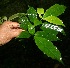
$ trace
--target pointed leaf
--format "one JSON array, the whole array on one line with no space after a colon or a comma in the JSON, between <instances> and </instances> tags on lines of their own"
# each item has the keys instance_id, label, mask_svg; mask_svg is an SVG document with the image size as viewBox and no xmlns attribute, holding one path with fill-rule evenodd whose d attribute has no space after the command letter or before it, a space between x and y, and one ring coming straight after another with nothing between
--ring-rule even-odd
<instances>
[{"instance_id":1,"label":"pointed leaf","mask_svg":"<svg viewBox=\"0 0 70 68\"><path fill-rule=\"evenodd\" d=\"M63 20L61 20L58 18L54 16L49 16L45 18L43 18L43 19L49 22L54 24L59 25L65 26L62 21Z\"/></svg>"},{"instance_id":2,"label":"pointed leaf","mask_svg":"<svg viewBox=\"0 0 70 68\"><path fill-rule=\"evenodd\" d=\"M37 18L37 14L35 9L33 7L29 7L29 9L27 11L28 16L31 22L34 22L34 18L35 20Z\"/></svg>"},{"instance_id":3,"label":"pointed leaf","mask_svg":"<svg viewBox=\"0 0 70 68\"><path fill-rule=\"evenodd\" d=\"M48 9L46 11L43 17L44 18L52 15L53 16L58 16L62 14L62 12L63 14L66 8L64 5L63 5L56 4L52 6Z\"/></svg>"},{"instance_id":4,"label":"pointed leaf","mask_svg":"<svg viewBox=\"0 0 70 68\"><path fill-rule=\"evenodd\" d=\"M53 58L51 59L55 59L59 61L60 62L62 62L62 59L60 51L58 50L56 46L53 45L53 43L46 39L41 37L36 37L35 35L34 39L35 37L35 42L38 47L42 52L43 50L43 53L47 55L47 56Z\"/></svg>"}]
</instances>

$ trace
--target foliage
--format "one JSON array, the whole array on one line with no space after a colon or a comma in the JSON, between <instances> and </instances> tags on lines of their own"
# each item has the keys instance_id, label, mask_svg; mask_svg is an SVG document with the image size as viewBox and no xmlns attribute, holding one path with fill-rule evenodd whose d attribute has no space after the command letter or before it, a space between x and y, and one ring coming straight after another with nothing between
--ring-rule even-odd
<instances>
[{"instance_id":1,"label":"foliage","mask_svg":"<svg viewBox=\"0 0 70 68\"><path fill-rule=\"evenodd\" d=\"M53 46L55 45L51 42L54 41L60 40L57 36L58 32L60 32L64 34L65 34L63 29L62 26L66 27L65 26L63 23L64 22L57 17L62 14L62 12L63 14L66 8L64 5L54 4L56 5L51 6L50 8L45 11L45 12L44 14L44 9L42 8L37 8L37 10L36 10L32 7L29 6L29 10L28 8L27 13L18 13L13 15L8 18L8 20L12 20L16 18L18 18L18 22L20 22L20 27L26 31L24 32L23 32L16 38L29 38L32 34L34 37L34 39L36 44L41 51L49 57L52 57L50 58L55 59L62 63L63 63L62 60L61 54L59 50L58 50L56 46ZM6 16L2 18L0 18L0 24L2 24L3 20L7 20L7 17ZM36 28L37 27L39 28Z\"/></svg>"}]
</instances>

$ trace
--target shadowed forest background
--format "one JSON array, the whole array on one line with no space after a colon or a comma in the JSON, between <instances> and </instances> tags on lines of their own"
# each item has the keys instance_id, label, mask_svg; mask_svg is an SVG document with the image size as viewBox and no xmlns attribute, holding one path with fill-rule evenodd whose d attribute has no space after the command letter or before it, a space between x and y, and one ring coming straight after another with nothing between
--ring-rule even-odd
<instances>
[{"instance_id":1,"label":"shadowed forest background","mask_svg":"<svg viewBox=\"0 0 70 68\"><path fill-rule=\"evenodd\" d=\"M60 16L58 17L62 20L63 20L64 23L66 27L64 29L66 33L66 36L64 36L61 34L59 34L59 38L63 41L59 41L53 42L57 47L60 51L62 55L63 59L63 61L65 65L63 65L56 60L50 59L52 58L46 57L48 56L42 53L44 52L41 52L35 44L34 39L33 41L33 37L31 37L27 39L23 39L20 41L19 41L20 39L13 39L8 43L1 47L0 48L0 68L70 68L70 43L69 45L70 37L69 35L70 31L70 5L69 0L1 0L0 3L0 17L5 16L9 17L10 16L16 13L26 13L28 8L28 5L34 7L35 9L39 7L40 9L40 7L45 9L45 10L52 6L53 5L57 3L58 4L65 5L67 7L64 13L65 14L63 14Z\"/></svg>"}]
</instances>

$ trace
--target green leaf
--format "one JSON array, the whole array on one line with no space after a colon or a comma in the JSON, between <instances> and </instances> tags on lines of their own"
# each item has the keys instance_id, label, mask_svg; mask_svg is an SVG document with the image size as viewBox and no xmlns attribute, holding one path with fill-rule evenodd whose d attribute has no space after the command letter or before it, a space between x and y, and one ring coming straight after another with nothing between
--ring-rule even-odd
<instances>
[{"instance_id":1,"label":"green leaf","mask_svg":"<svg viewBox=\"0 0 70 68\"><path fill-rule=\"evenodd\" d=\"M37 13L40 14L44 14L44 9L42 8L37 8Z\"/></svg>"},{"instance_id":2,"label":"green leaf","mask_svg":"<svg viewBox=\"0 0 70 68\"><path fill-rule=\"evenodd\" d=\"M62 59L60 51L58 50L56 46L54 46L52 42L46 39L41 37L36 37L35 35L34 40L35 38L35 42L38 47L42 52L43 50L43 53L47 55L47 56L53 58L51 59L55 59L59 61L60 62L62 62Z\"/></svg>"},{"instance_id":3,"label":"green leaf","mask_svg":"<svg viewBox=\"0 0 70 68\"><path fill-rule=\"evenodd\" d=\"M21 32L21 34L16 38L29 38L30 36L29 32L28 31L25 31Z\"/></svg>"},{"instance_id":4,"label":"green leaf","mask_svg":"<svg viewBox=\"0 0 70 68\"><path fill-rule=\"evenodd\" d=\"M1 18L0 16L0 24L1 24L5 21L7 21L7 17L6 16L2 16Z\"/></svg>"},{"instance_id":5,"label":"green leaf","mask_svg":"<svg viewBox=\"0 0 70 68\"><path fill-rule=\"evenodd\" d=\"M42 8L37 8L37 13L38 13L40 18L42 18L41 14L44 14L44 9Z\"/></svg>"},{"instance_id":6,"label":"green leaf","mask_svg":"<svg viewBox=\"0 0 70 68\"><path fill-rule=\"evenodd\" d=\"M56 41L60 39L55 35L57 34L52 31L51 32L49 31L37 31L35 34L36 37L41 37L51 41Z\"/></svg>"},{"instance_id":7,"label":"green leaf","mask_svg":"<svg viewBox=\"0 0 70 68\"><path fill-rule=\"evenodd\" d=\"M19 19L20 27L25 30L29 29L28 28L28 25L29 21L27 17L22 17L20 18Z\"/></svg>"},{"instance_id":8,"label":"green leaf","mask_svg":"<svg viewBox=\"0 0 70 68\"><path fill-rule=\"evenodd\" d=\"M54 24L59 25L65 26L62 21L63 20L61 20L58 18L54 16L49 16L45 18L43 18L43 19L49 22Z\"/></svg>"},{"instance_id":9,"label":"green leaf","mask_svg":"<svg viewBox=\"0 0 70 68\"><path fill-rule=\"evenodd\" d=\"M27 11L28 16L31 22L35 22L34 21L37 17L37 13L35 9L33 7L29 7L29 9Z\"/></svg>"},{"instance_id":10,"label":"green leaf","mask_svg":"<svg viewBox=\"0 0 70 68\"><path fill-rule=\"evenodd\" d=\"M62 32L63 33L64 32L62 28L58 26L51 24L47 23L49 22L44 22L40 28L45 31L51 31L49 30L56 32Z\"/></svg>"},{"instance_id":11,"label":"green leaf","mask_svg":"<svg viewBox=\"0 0 70 68\"><path fill-rule=\"evenodd\" d=\"M0 18L0 25L3 23L1 17Z\"/></svg>"},{"instance_id":12,"label":"green leaf","mask_svg":"<svg viewBox=\"0 0 70 68\"><path fill-rule=\"evenodd\" d=\"M2 22L0 19L0 24L1 26Z\"/></svg>"},{"instance_id":13,"label":"green leaf","mask_svg":"<svg viewBox=\"0 0 70 68\"><path fill-rule=\"evenodd\" d=\"M40 21L37 19L35 19L34 22L34 26L36 26L42 24L42 21Z\"/></svg>"},{"instance_id":14,"label":"green leaf","mask_svg":"<svg viewBox=\"0 0 70 68\"><path fill-rule=\"evenodd\" d=\"M51 31L53 35L54 34L57 35L58 33L59 32L60 32L64 35L66 35L63 29L64 28L62 28L59 26L53 25L46 22L44 22L40 28L44 31L50 33Z\"/></svg>"},{"instance_id":15,"label":"green leaf","mask_svg":"<svg viewBox=\"0 0 70 68\"><path fill-rule=\"evenodd\" d=\"M30 23L28 25L28 29L29 33L33 35L35 32L35 26Z\"/></svg>"},{"instance_id":16,"label":"green leaf","mask_svg":"<svg viewBox=\"0 0 70 68\"><path fill-rule=\"evenodd\" d=\"M63 14L66 8L64 5L63 5L56 4L52 6L48 9L46 11L43 17L44 18L52 15L53 16L58 16L62 14L62 12Z\"/></svg>"},{"instance_id":17,"label":"green leaf","mask_svg":"<svg viewBox=\"0 0 70 68\"><path fill-rule=\"evenodd\" d=\"M12 20L18 17L23 16L26 14L24 13L19 13L15 14L11 16L10 16L8 20Z\"/></svg>"},{"instance_id":18,"label":"green leaf","mask_svg":"<svg viewBox=\"0 0 70 68\"><path fill-rule=\"evenodd\" d=\"M2 20L3 20L7 21L7 17L5 16L3 16Z\"/></svg>"}]
</instances>

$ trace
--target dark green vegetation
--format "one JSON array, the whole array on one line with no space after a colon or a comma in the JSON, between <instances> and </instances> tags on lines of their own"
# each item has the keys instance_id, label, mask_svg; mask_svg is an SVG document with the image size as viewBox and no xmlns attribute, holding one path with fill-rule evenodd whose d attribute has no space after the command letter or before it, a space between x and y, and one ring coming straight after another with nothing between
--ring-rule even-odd
<instances>
[{"instance_id":1,"label":"dark green vegetation","mask_svg":"<svg viewBox=\"0 0 70 68\"><path fill-rule=\"evenodd\" d=\"M43 22L36 19L35 21L33 19L37 17L36 16L35 14L34 18L30 15L31 14L32 12L31 13L29 9L27 13L29 14L29 15L30 16L28 16L31 22L34 22L32 23L27 23L29 24L28 28L26 26L27 25L23 26L22 25L25 25L22 23L24 21L20 20L22 19L24 20L25 18L25 22L29 22L27 21L27 17L22 17L22 15L20 15L20 18L18 22L19 22L22 21L22 22L21 23L21 27L22 29L23 27L26 31L28 29L28 31L30 32L27 32L27 31L18 37L22 38L21 37L23 36L23 38L29 38L27 39L18 39L17 41L18 41L17 43L14 39L14 43L13 40L10 42L5 46L4 45L5 49L6 50L6 48L9 48L7 51L13 51L7 53L11 55L7 56L8 58L4 61L3 65L4 63L5 67L7 64L5 65L5 63L5 61L9 61L8 62L9 64L9 65L8 68L9 66L10 68L10 64L11 66L11 68L15 67L14 68L18 65L18 66L19 68L21 67L28 68L31 64L31 67L39 68L41 67L45 68L47 67L49 68L50 66L47 65L51 63L51 66L52 65L51 68L52 68L52 66L54 67L54 64L56 64L56 63L60 66L59 64L60 63L54 60L54 63L53 60L51 59L46 57L48 56L45 55L40 51L39 50L40 49L44 52L45 52L46 48L42 49L43 47L41 48L41 46L36 47L36 46L33 39L33 35L35 35L36 44L39 45L42 45L44 44L45 47L46 44L50 44L51 46L51 48L53 44L49 41L55 41L60 40L57 38L59 37L62 41L54 42L52 43L56 44L54 45L58 47L54 47L52 48L54 49L53 53L56 53L56 55L59 55L59 58L58 57L48 53L50 52L52 51L50 51L47 53L49 54L48 57L50 55L51 58L51 55L53 59L55 59L59 60L60 57L61 59L61 56L60 52L61 52L62 54L62 50L64 53L64 51L63 47L67 46L65 45L63 43L65 38L65 37L61 35L63 34L58 34L58 37L56 36L57 34L57 29L55 29L56 31L51 30L47 29L47 32L46 32L48 36L46 36L45 31L46 31L44 26L49 26L50 29L51 27L53 24L59 25L65 26L67 25L63 25L66 23L62 24L61 25L62 20L61 22L57 17L55 18L56 15L61 15L62 14L53 13L55 14L54 16L50 16L51 15L47 12L49 15L49 16L48 18L47 15L48 16L45 12L47 19L46 17L45 19L43 15L43 20L49 21L47 22L44 22L44 24L41 23ZM15 14L13 13L18 13L18 11L14 11L16 12L9 13L8 16L9 18L9 16ZM43 12L39 12L41 13L38 13L40 18L42 18L41 14L45 14ZM54 52L55 50L55 48L57 49L58 48L60 50L60 51ZM44 5L46 4L48 8L49 6L50 8L50 4L48 7L48 3L47 5L45 0L43 3L44 3L45 3ZM45 7L41 4L40 5L37 5L39 8L40 7ZM61 23L60 24L56 23L55 24L55 20L59 20L57 21ZM21 9L21 11L18 9L16 10L19 10L19 13L22 12L23 12L23 9ZM39 24L40 24L42 24L42 26L43 27L39 28L40 27ZM41 2L40 2L38 1L37 0L37 4L42 2L42 0L41 1ZM19 0L18 2L15 1L15 3L18 3L20 4ZM29 5L34 7L34 3L33 5L31 4ZM56 19L52 21L49 19L54 19L54 18ZM7 16L7 15L4 11L5 15L3 16ZM52 23L54 23L52 24L50 24L50 26L48 22ZM15 57L14 57L14 53L13 50L14 52L15 50ZM58 16L62 19L64 19L60 16ZM17 21L17 19L16 19L12 21ZM51 34L48 34L50 30ZM11 64L12 62L15 61L12 65ZM9 59L9 56L12 56L13 55L13 57L10 57ZM19 60L21 62L18 64ZM6 3L6 4L10 2L11 3L10 1ZM24 12L28 9L25 10L24 8ZM20 43L18 40L21 40ZM47 41L45 44L44 41ZM35 9L36 7L37 9L36 4L35 7ZM38 24L38 23L35 22L39 22L40 23ZM39 41L43 41L43 44L42 42ZM13 11L16 9L12 8L14 9ZM54 36L52 34L53 32ZM62 44L64 45L62 46L61 46ZM19 50L16 50L17 48ZM5 58L4 56L5 60L6 58L6 56ZM10 60L12 58L11 62ZM62 9L61 11L63 12ZM44 31L39 31L42 30ZM62 33L64 34L63 31ZM49 47L50 47L50 46L46 46ZM3 56L5 53L2 55ZM17 57L17 59L15 58L16 57ZM20 60L23 59L22 61ZM26 66L29 65L28 67ZM13 2L12 4L14 4ZM9 9L9 10L11 9L7 8ZM46 7L45 9L47 9ZM36 30L35 28L36 26ZM31 34L31 38L30 36ZM39 49L37 48L40 47L39 48ZM14 50L12 49L16 49ZM48 49L50 50L52 49ZM9 53L13 53L11 54ZM64 63L66 63L65 61ZM8 10L7 11L9 12ZM37 31L39 32L36 32ZM48 39L45 39L46 38ZM16 53L17 52L19 53ZM17 65L14 65L15 64ZM52 64L53 63L53 65Z\"/></svg>"}]
</instances>

